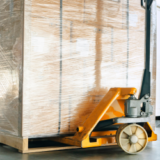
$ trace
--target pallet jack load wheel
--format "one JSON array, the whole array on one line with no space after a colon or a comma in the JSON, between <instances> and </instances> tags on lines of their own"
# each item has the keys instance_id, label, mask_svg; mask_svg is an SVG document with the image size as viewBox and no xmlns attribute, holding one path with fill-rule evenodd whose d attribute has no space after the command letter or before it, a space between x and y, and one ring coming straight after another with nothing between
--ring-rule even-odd
<instances>
[{"instance_id":1,"label":"pallet jack load wheel","mask_svg":"<svg viewBox=\"0 0 160 160\"><path fill-rule=\"evenodd\" d=\"M144 128L139 125L135 124L129 124L131 125L125 124L123 125L121 125L117 131L116 138L117 143L122 149L123 150L127 153L131 154L135 154L140 152L144 150L148 142L148 137L147 133Z\"/></svg>"}]
</instances>

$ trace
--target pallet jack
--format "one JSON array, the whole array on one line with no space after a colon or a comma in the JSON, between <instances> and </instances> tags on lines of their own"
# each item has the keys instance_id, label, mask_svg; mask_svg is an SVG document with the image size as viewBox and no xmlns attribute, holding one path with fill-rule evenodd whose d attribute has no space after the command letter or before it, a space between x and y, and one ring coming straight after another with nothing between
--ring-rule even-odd
<instances>
[{"instance_id":1,"label":"pallet jack","mask_svg":"<svg viewBox=\"0 0 160 160\"><path fill-rule=\"evenodd\" d=\"M157 136L154 132L149 122L150 121L150 117L153 113L153 108L150 103L150 34L151 12L151 7L153 0L141 0L141 5L145 10L146 31L145 36L145 66L140 94L138 100L135 96L136 88L111 88L108 92L93 111L88 117L85 121L82 126L77 127L77 131L74 136L70 137L64 137L54 138L54 141L79 147L84 148L106 146L104 145L109 144L115 142L126 152L130 154L135 154L144 150L148 142L157 140ZM108 116L105 115L109 115L109 119ZM120 109L117 108L120 107Z\"/></svg>"}]
</instances>

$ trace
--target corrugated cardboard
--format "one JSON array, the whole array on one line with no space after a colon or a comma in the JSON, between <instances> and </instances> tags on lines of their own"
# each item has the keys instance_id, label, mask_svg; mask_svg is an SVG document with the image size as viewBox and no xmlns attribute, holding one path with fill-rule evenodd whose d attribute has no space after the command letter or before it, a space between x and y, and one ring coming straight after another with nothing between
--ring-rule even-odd
<instances>
[{"instance_id":1,"label":"corrugated cardboard","mask_svg":"<svg viewBox=\"0 0 160 160\"><path fill-rule=\"evenodd\" d=\"M93 110L111 87L136 87L138 91L136 96L138 96L141 84L141 80L144 66L144 11L140 6L139 1L113 0L78 0L74 1L68 0L59 1L55 0L50 1L48 0L43 1L37 0L26 0L24 6L24 28L23 32L18 31L19 25L14 27L17 32L15 36L12 29L10 33L17 39L10 46L9 50L5 50L4 41L1 45L5 59L13 50L14 62L16 68L13 72L11 68L0 71L1 77L8 74L6 70L9 70L10 78L5 78L12 84L8 86L9 91L4 90L3 94L0 98L0 101L3 107L0 107L1 111L5 109L5 112L0 112L0 128L8 131L12 134L27 137L34 137L66 134L75 132L78 125L82 124L84 120ZM153 106L155 102L155 63L152 63L152 84L153 88L152 92ZM153 37L152 42L152 56L156 54L155 49L155 40ZM15 4L21 7L21 13L23 13L23 5L14 0ZM7 65L13 61L11 57L6 62ZM8 36L9 32L1 30L3 34ZM11 15L7 11L8 22L11 22L9 18ZM23 20L20 16L18 20L22 25ZM1 66L5 67L4 61L0 61ZM152 36L155 32L155 28L152 28ZM8 1L6 5L13 6ZM13 13L19 13L16 9ZM154 119L151 124L154 126ZM1 28L5 23L2 22ZM22 50L23 52L23 62L22 59ZM0 80L3 85L4 81ZM23 39L23 46L21 43Z\"/></svg>"}]
</instances>

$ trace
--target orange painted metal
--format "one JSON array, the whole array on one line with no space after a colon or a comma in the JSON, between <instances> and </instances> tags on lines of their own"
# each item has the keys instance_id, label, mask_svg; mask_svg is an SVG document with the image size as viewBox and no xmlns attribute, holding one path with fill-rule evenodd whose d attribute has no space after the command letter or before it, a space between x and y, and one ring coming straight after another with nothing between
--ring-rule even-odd
<instances>
[{"instance_id":1,"label":"orange painted metal","mask_svg":"<svg viewBox=\"0 0 160 160\"><path fill-rule=\"evenodd\" d=\"M149 133L150 133L148 137L148 141L151 142L152 141L156 141L157 139L157 134L155 134L149 122L148 122L146 123L145 123L144 127L148 134Z\"/></svg>"},{"instance_id":2,"label":"orange painted metal","mask_svg":"<svg viewBox=\"0 0 160 160\"><path fill-rule=\"evenodd\" d=\"M67 144L78 146L83 148L96 147L103 146L110 143L115 143L115 139L116 131L105 131L93 132L94 128L95 128L99 121L104 120L125 116L124 110L125 108L124 104L125 100L126 99L127 99L132 95L136 93L136 88L111 88L109 91L100 102L98 105L89 116L83 124L83 125L79 127L77 132L76 133L73 137L57 138L53 139L56 141ZM151 135L148 139L148 141L153 141L157 140L157 136L148 122L147 122L144 127L148 132L151 132ZM93 142L91 139L95 138Z\"/></svg>"}]
</instances>

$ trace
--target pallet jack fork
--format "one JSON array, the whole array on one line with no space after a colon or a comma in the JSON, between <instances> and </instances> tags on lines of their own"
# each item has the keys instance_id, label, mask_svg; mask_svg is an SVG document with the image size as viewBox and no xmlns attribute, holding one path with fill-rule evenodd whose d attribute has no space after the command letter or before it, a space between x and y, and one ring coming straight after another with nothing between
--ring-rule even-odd
<instances>
[{"instance_id":1,"label":"pallet jack fork","mask_svg":"<svg viewBox=\"0 0 160 160\"><path fill-rule=\"evenodd\" d=\"M135 88L111 88L98 105L88 117L84 122L82 126L77 127L77 131L74 136L70 137L63 137L55 138L52 140L63 143L83 148L96 147L104 146L116 142L124 151L128 153L133 154L137 153L143 150L146 146L148 142L157 140L157 136L154 132L149 122L150 120L150 116L153 112L152 106L150 104L150 43L150 25L151 5L154 0L141 0L141 7L145 8L146 14L146 40L145 47L146 45L145 53L146 57L145 62L145 67L141 89L140 95L138 99L135 96L137 89Z\"/></svg>"}]
</instances>

